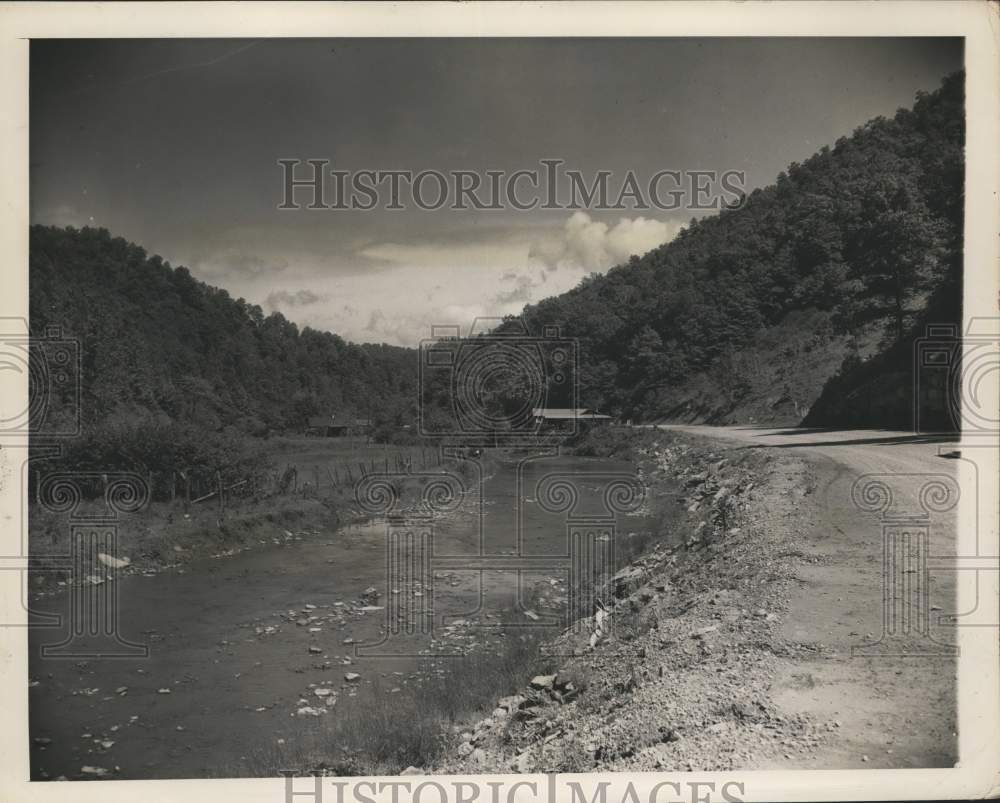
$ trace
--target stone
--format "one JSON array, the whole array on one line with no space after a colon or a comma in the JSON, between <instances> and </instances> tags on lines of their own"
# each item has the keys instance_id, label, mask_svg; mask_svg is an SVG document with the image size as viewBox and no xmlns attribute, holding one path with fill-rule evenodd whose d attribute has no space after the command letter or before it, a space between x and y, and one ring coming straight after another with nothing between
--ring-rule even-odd
<instances>
[{"instance_id":1,"label":"stone","mask_svg":"<svg viewBox=\"0 0 1000 803\"><path fill-rule=\"evenodd\" d=\"M124 568L130 565L131 561L128 557L118 558L105 553L98 553L97 557L102 564L111 568L118 569Z\"/></svg>"},{"instance_id":2,"label":"stone","mask_svg":"<svg viewBox=\"0 0 1000 803\"><path fill-rule=\"evenodd\" d=\"M325 713L325 709L317 707L307 706L297 708L296 714L301 717L310 716L318 717Z\"/></svg>"},{"instance_id":3,"label":"stone","mask_svg":"<svg viewBox=\"0 0 1000 803\"><path fill-rule=\"evenodd\" d=\"M474 749L470 742L462 742L457 749L457 754L463 758L468 756L472 753Z\"/></svg>"},{"instance_id":4,"label":"stone","mask_svg":"<svg viewBox=\"0 0 1000 803\"><path fill-rule=\"evenodd\" d=\"M422 770L411 765L409 766L400 773L400 775L408 776L415 775L420 775L424 774Z\"/></svg>"},{"instance_id":5,"label":"stone","mask_svg":"<svg viewBox=\"0 0 1000 803\"><path fill-rule=\"evenodd\" d=\"M513 695L500 699L498 702L498 707L507 710L508 712L517 710L523 706L527 701L525 697L521 695Z\"/></svg>"},{"instance_id":6,"label":"stone","mask_svg":"<svg viewBox=\"0 0 1000 803\"><path fill-rule=\"evenodd\" d=\"M103 777L109 774L110 771L106 768L94 766L84 765L81 769L81 773L87 775L92 775L96 777Z\"/></svg>"},{"instance_id":7,"label":"stone","mask_svg":"<svg viewBox=\"0 0 1000 803\"><path fill-rule=\"evenodd\" d=\"M314 694L319 697L328 697L334 693L332 689L326 688L317 688L314 690Z\"/></svg>"},{"instance_id":8,"label":"stone","mask_svg":"<svg viewBox=\"0 0 1000 803\"><path fill-rule=\"evenodd\" d=\"M345 681L350 683L359 681L361 679L361 675L357 673L349 672L344 675Z\"/></svg>"},{"instance_id":9,"label":"stone","mask_svg":"<svg viewBox=\"0 0 1000 803\"><path fill-rule=\"evenodd\" d=\"M310 645L308 648L308 652L312 654L321 654L323 651L321 647L314 645Z\"/></svg>"},{"instance_id":10,"label":"stone","mask_svg":"<svg viewBox=\"0 0 1000 803\"><path fill-rule=\"evenodd\" d=\"M556 675L538 675L531 679L529 684L531 688L539 690L551 690L555 684L557 677Z\"/></svg>"}]
</instances>

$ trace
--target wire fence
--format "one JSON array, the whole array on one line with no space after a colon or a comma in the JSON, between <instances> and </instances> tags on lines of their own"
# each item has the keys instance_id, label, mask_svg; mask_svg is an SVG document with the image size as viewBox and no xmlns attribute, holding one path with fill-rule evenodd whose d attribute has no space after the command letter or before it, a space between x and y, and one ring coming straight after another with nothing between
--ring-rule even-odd
<instances>
[{"instance_id":1,"label":"wire fence","mask_svg":"<svg viewBox=\"0 0 1000 803\"><path fill-rule=\"evenodd\" d=\"M455 456L430 447L351 448L350 453L328 455L308 454L277 461L277 465L259 468L233 467L217 470L202 469L132 472L145 481L150 501L170 503L182 506L184 510L200 509L209 505L218 507L220 514L245 502L275 496L325 496L352 488L360 480L373 473L396 474L401 475L438 468L455 461ZM105 498L115 475L92 472L81 472L73 478L85 498L93 500ZM28 478L28 498L34 503L42 504L39 494L48 471L41 469L30 471Z\"/></svg>"}]
</instances>

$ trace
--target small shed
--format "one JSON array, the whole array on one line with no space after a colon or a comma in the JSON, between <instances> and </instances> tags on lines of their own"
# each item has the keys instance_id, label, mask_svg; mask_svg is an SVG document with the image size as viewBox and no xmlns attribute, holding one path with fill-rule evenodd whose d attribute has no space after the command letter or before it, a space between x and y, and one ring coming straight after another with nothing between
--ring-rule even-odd
<instances>
[{"instance_id":1,"label":"small shed","mask_svg":"<svg viewBox=\"0 0 1000 803\"><path fill-rule=\"evenodd\" d=\"M324 416L311 416L308 421L308 430L310 434L326 437L338 437L365 434L371 430L371 420L331 414Z\"/></svg>"},{"instance_id":2,"label":"small shed","mask_svg":"<svg viewBox=\"0 0 1000 803\"><path fill-rule=\"evenodd\" d=\"M538 426L563 427L572 422L582 422L590 424L607 424L612 422L612 416L598 413L590 408L535 408L532 412L535 421Z\"/></svg>"}]
</instances>

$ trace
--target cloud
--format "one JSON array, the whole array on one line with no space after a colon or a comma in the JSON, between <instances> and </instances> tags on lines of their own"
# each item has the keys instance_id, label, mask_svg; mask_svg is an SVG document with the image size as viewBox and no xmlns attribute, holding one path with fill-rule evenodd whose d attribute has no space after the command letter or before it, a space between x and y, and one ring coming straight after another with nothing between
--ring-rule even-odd
<instances>
[{"instance_id":1,"label":"cloud","mask_svg":"<svg viewBox=\"0 0 1000 803\"><path fill-rule=\"evenodd\" d=\"M541 262L549 271L564 267L582 268L592 272L603 270L625 261L632 255L641 255L673 239L684 225L676 221L666 222L641 217L635 218L622 218L613 226L594 220L586 212L576 211L570 216L557 236L532 242L529 257Z\"/></svg>"},{"instance_id":2,"label":"cloud","mask_svg":"<svg viewBox=\"0 0 1000 803\"><path fill-rule=\"evenodd\" d=\"M529 257L529 245L540 236L538 225L515 231L490 229L458 237L385 241L361 246L356 269L332 270L324 273L306 270L313 263L308 254L286 253L293 265L286 273L276 276L263 275L227 280L229 288L267 308L280 307L281 313L301 326L331 331L354 342L380 342L411 346L432 335L437 325L456 325L467 332L476 320L519 314L526 305L573 288L589 271L573 262L554 272L540 261ZM549 229L551 239L561 242L565 233L561 221ZM385 262L387 266L371 270L373 259Z\"/></svg>"},{"instance_id":3,"label":"cloud","mask_svg":"<svg viewBox=\"0 0 1000 803\"><path fill-rule=\"evenodd\" d=\"M63 203L33 211L31 215L31 222L62 227L71 226L78 228L98 225L95 217L68 203Z\"/></svg>"},{"instance_id":4,"label":"cloud","mask_svg":"<svg viewBox=\"0 0 1000 803\"><path fill-rule=\"evenodd\" d=\"M541 280L537 281L529 275L519 275L509 272L501 277L503 281L512 281L516 283L512 289L500 291L494 298L498 304L510 304L514 303L525 304L535 300L534 290L546 280L543 272Z\"/></svg>"},{"instance_id":5,"label":"cloud","mask_svg":"<svg viewBox=\"0 0 1000 803\"><path fill-rule=\"evenodd\" d=\"M285 291L275 291L269 294L265 300L265 305L270 309L275 310L281 307L300 307L318 303L325 300L325 296L317 294L309 290L302 289L292 293Z\"/></svg>"},{"instance_id":6,"label":"cloud","mask_svg":"<svg viewBox=\"0 0 1000 803\"><path fill-rule=\"evenodd\" d=\"M387 321L386 317L380 308L371 311L367 325L365 327L365 331L370 332L385 332L387 329L386 325Z\"/></svg>"},{"instance_id":7,"label":"cloud","mask_svg":"<svg viewBox=\"0 0 1000 803\"><path fill-rule=\"evenodd\" d=\"M285 271L288 267L288 262L282 258L266 259L258 255L248 254L237 248L228 248L207 256L198 256L191 260L192 270L200 276L211 279L226 277L253 278L271 275Z\"/></svg>"}]
</instances>

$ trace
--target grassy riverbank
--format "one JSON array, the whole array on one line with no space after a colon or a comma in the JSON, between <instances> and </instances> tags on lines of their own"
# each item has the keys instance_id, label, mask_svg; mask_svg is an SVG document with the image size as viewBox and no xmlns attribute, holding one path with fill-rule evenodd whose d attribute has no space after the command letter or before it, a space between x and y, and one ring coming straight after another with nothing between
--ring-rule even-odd
<instances>
[{"instance_id":1,"label":"grassy riverbank","mask_svg":"<svg viewBox=\"0 0 1000 803\"><path fill-rule=\"evenodd\" d=\"M259 441L277 475L288 481L283 485L251 493L226 492L222 501L216 492L192 501L179 496L166 500L154 497L137 512L119 516L117 523L117 558L126 563L114 571L122 575L152 573L210 559L229 557L250 548L330 535L340 526L372 515L357 498L357 485L365 476L382 475L389 481L404 504L437 473L448 471L473 482L476 473L468 463L441 455L440 451L429 447L402 447L368 444L362 439L303 437L285 437ZM33 565L30 585L35 592L51 591L72 582L63 559L70 552L70 517L64 510L32 500L29 509L29 542ZM97 563L87 569L77 582L107 581L114 576L109 565ZM103 498L96 496L82 501L78 512L105 513Z\"/></svg>"}]
</instances>

